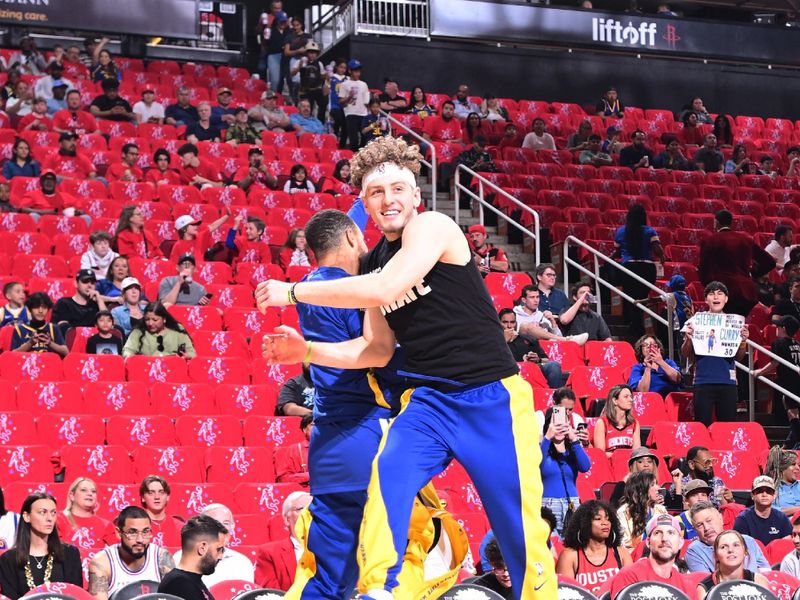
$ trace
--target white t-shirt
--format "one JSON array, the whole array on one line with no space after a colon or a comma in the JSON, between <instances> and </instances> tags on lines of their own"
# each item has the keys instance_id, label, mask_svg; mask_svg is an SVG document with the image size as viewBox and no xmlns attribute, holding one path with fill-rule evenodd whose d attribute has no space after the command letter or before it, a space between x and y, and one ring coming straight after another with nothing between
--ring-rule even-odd
<instances>
[{"instance_id":1,"label":"white t-shirt","mask_svg":"<svg viewBox=\"0 0 800 600\"><path fill-rule=\"evenodd\" d=\"M154 101L149 107L142 101L138 101L134 105L132 109L134 113L141 116L141 123L147 123L150 118L164 119L164 108L162 104Z\"/></svg>"},{"instance_id":2,"label":"white t-shirt","mask_svg":"<svg viewBox=\"0 0 800 600\"><path fill-rule=\"evenodd\" d=\"M534 132L530 132L525 137L522 144L522 148L538 150L540 149L547 150L555 150L556 148L555 141L551 134L546 132L540 137Z\"/></svg>"},{"instance_id":3,"label":"white t-shirt","mask_svg":"<svg viewBox=\"0 0 800 600\"><path fill-rule=\"evenodd\" d=\"M17 525L19 521L19 514L9 511L0 518L0 550L7 550L13 548L15 544Z\"/></svg>"},{"instance_id":4,"label":"white t-shirt","mask_svg":"<svg viewBox=\"0 0 800 600\"><path fill-rule=\"evenodd\" d=\"M370 98L370 94L369 89L366 83L362 81L347 80L341 83L339 87L339 91L340 103L343 109L345 116L351 115L366 116L368 112L368 105ZM345 104L342 101L350 96L355 97L355 103Z\"/></svg>"}]
</instances>

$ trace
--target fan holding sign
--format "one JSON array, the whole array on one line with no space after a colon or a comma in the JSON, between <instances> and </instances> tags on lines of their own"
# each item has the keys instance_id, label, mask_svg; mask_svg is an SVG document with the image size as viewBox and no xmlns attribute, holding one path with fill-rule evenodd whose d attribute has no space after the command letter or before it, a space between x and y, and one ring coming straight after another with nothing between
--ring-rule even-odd
<instances>
[{"instance_id":1,"label":"fan holding sign","mask_svg":"<svg viewBox=\"0 0 800 600\"><path fill-rule=\"evenodd\" d=\"M743 359L749 334L743 315L725 314L724 309L728 299L728 289L722 282L714 281L707 285L704 292L709 311L697 313L687 321L683 329L685 336L681 349L682 355L695 361L694 393L695 419L708 426L712 423L712 411L716 413L716 421L735 421L738 398L735 361Z\"/></svg>"}]
</instances>

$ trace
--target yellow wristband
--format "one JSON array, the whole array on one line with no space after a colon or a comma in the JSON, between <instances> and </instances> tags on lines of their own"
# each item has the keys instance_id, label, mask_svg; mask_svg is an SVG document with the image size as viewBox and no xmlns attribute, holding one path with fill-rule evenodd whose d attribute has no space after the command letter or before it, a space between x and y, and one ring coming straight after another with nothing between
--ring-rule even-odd
<instances>
[{"instance_id":1,"label":"yellow wristband","mask_svg":"<svg viewBox=\"0 0 800 600\"><path fill-rule=\"evenodd\" d=\"M303 364L309 364L310 362L313 346L313 342L311 341L306 341L306 343L307 351L303 360Z\"/></svg>"}]
</instances>

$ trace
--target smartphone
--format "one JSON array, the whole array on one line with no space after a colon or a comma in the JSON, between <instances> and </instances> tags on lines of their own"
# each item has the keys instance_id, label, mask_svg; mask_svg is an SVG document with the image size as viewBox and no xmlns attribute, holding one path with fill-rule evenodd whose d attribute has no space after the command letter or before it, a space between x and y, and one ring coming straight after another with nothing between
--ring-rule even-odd
<instances>
[{"instance_id":1,"label":"smartphone","mask_svg":"<svg viewBox=\"0 0 800 600\"><path fill-rule=\"evenodd\" d=\"M576 428L579 431L584 430L588 428L588 425L584 422L582 422L578 424Z\"/></svg>"},{"instance_id":2,"label":"smartphone","mask_svg":"<svg viewBox=\"0 0 800 600\"><path fill-rule=\"evenodd\" d=\"M554 406L552 412L552 419L554 424L558 425L562 425L567 424L566 408L561 406Z\"/></svg>"},{"instance_id":3,"label":"smartphone","mask_svg":"<svg viewBox=\"0 0 800 600\"><path fill-rule=\"evenodd\" d=\"M657 492L662 498L666 498L667 493L666 489L662 487L663 488L658 488Z\"/></svg>"},{"instance_id":4,"label":"smartphone","mask_svg":"<svg viewBox=\"0 0 800 600\"><path fill-rule=\"evenodd\" d=\"M209 300L211 300L213 297L213 293L207 293L206 295L205 293L205 298Z\"/></svg>"}]
</instances>

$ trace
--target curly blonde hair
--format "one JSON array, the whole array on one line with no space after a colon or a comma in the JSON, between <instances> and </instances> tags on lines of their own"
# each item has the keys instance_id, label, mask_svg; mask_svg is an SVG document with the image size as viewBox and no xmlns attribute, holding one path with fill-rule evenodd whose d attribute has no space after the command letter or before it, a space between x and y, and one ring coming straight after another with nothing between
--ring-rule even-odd
<instances>
[{"instance_id":1,"label":"curly blonde hair","mask_svg":"<svg viewBox=\"0 0 800 600\"><path fill-rule=\"evenodd\" d=\"M350 160L351 172L351 183L357 187L361 187L363 177L380 164L387 162L395 163L400 167L409 169L415 176L419 176L421 156L418 145L409 145L404 139L385 136L373 140L363 148Z\"/></svg>"}]
</instances>

